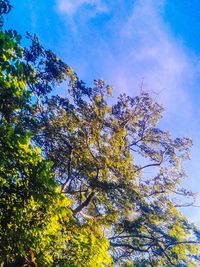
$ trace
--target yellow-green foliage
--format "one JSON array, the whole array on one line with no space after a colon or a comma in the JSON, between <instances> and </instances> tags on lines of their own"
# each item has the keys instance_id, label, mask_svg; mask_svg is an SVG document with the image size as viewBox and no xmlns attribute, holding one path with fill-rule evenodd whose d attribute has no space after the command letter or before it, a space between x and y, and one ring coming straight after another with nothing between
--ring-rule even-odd
<instances>
[{"instance_id":1,"label":"yellow-green foliage","mask_svg":"<svg viewBox=\"0 0 200 267\"><path fill-rule=\"evenodd\" d=\"M71 208L71 201L61 193L61 188L56 184L52 171L52 163L44 159L41 153L41 149L33 144L31 139L32 135L33 126L36 121L33 116L37 111L37 107L34 103L34 99L31 100L31 94L26 87L27 80L23 63L23 50L19 45L20 36L15 32L10 31L5 33L0 32L0 48L1 54L0 73L0 161L0 263L4 266L21 266L24 264L38 266L112 266L112 261L108 253L109 244L107 239L103 235L100 226L85 223L82 225L74 218ZM34 75L33 70L30 65L29 74ZM72 73L69 67L68 74L71 78ZM29 75L28 80L33 79Z\"/></svg>"}]
</instances>

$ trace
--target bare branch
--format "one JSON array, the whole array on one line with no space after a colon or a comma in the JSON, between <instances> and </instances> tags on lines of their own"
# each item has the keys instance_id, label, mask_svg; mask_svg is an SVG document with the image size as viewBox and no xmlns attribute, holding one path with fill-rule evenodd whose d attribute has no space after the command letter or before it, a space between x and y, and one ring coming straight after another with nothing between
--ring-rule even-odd
<instances>
[{"instance_id":1,"label":"bare branch","mask_svg":"<svg viewBox=\"0 0 200 267\"><path fill-rule=\"evenodd\" d=\"M64 183L62 187L62 192L65 192L68 185L68 183L71 179L71 168L72 154L72 148L70 148L70 151L69 156L67 169L68 175L68 177Z\"/></svg>"},{"instance_id":2,"label":"bare branch","mask_svg":"<svg viewBox=\"0 0 200 267\"><path fill-rule=\"evenodd\" d=\"M82 209L88 206L94 197L95 196L95 192L93 191L92 191L83 203L81 203L76 209L75 208L73 212L74 214L75 215L81 211L82 211Z\"/></svg>"}]
</instances>

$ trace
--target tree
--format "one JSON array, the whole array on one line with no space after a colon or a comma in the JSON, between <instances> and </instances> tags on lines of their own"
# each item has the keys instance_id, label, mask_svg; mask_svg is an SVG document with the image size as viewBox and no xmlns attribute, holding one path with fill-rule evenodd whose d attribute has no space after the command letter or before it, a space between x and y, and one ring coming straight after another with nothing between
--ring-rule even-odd
<instances>
[{"instance_id":1,"label":"tree","mask_svg":"<svg viewBox=\"0 0 200 267\"><path fill-rule=\"evenodd\" d=\"M44 48L39 42L36 36L27 35L31 42L30 47L22 49L19 38L15 31L1 32L0 92L1 100L0 104L1 130L0 148L2 156L0 177L2 182L0 187L1 223L1 260L5 266L19 266L24 263L45 266L112 266L112 261L109 256L108 249L116 265L133 266L197 266L199 262L199 229L188 221L178 210L184 198L193 198L193 194L181 187L181 181L186 176L182 163L189 158L191 140L187 138L172 138L169 132L161 130L158 126L164 108L154 101L148 93L142 92L140 96L132 97L121 95L113 105L111 87L101 80L95 80L92 88L88 87L81 81L73 70L51 51ZM53 94L53 88L64 81L68 83L68 92L65 98Z\"/></svg>"},{"instance_id":2,"label":"tree","mask_svg":"<svg viewBox=\"0 0 200 267\"><path fill-rule=\"evenodd\" d=\"M181 162L188 158L191 141L187 138L178 138L173 140L168 132L160 130L157 126L163 108L152 100L148 94L143 92L139 97L132 98L124 95L120 96L117 104L110 106L106 100L110 94L111 88L102 81L95 81L94 88L82 88L83 84L77 80L70 88L70 97L62 98L58 96L49 98L44 103L41 115L39 130L35 137L35 141L42 147L46 157L53 162L53 171L62 188L62 192L74 200L73 214L78 218L95 220L109 228L107 236L112 247L111 252L116 261L131 258L137 267L143 264L147 266L185 266L195 264L196 256L199 252L198 239L198 231L196 227L188 223L186 219L176 208L182 205L173 201L173 195L179 195L192 198L193 194L180 187L180 181L185 175ZM154 168L151 174L146 175L144 170Z\"/></svg>"},{"instance_id":3,"label":"tree","mask_svg":"<svg viewBox=\"0 0 200 267\"><path fill-rule=\"evenodd\" d=\"M90 223L82 225L75 220L70 207L71 201L65 196L60 193L60 187L56 184L52 171L52 163L47 159L43 158L40 148L36 146L32 139L34 133L34 129L38 124L37 119L39 104L35 98L32 91L28 87L32 78L31 73L35 70L26 64L25 57L26 52L20 45L20 37L15 30L4 31L0 32L0 149L0 237L0 262L1 266L86 266L111 266L112 261L107 251L109 244L98 226ZM4 5L8 4L7 0Z\"/></svg>"}]
</instances>

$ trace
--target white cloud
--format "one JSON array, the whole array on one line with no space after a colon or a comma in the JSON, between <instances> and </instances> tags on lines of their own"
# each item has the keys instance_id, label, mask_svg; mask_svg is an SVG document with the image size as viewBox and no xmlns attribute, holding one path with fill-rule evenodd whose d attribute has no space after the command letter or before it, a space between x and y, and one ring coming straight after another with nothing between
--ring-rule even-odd
<instances>
[{"instance_id":1,"label":"white cloud","mask_svg":"<svg viewBox=\"0 0 200 267\"><path fill-rule=\"evenodd\" d=\"M111 21L115 38L110 45L106 40L99 42L99 48L96 48L96 61L104 71L103 75L109 83L116 87L119 93L125 92L132 96L137 95L140 90L140 86L143 80L143 89L151 92L160 92L157 97L158 102L162 102L166 109L166 113L162 122L162 128L169 130L175 136L187 136L192 138L194 144L192 161L187 166L189 180L185 183L187 187L200 192L198 184L199 170L200 146L199 134L200 130L199 117L200 111L195 102L191 92L199 92L198 87L199 66L198 59L191 51L187 50L183 43L173 35L163 18L164 5L164 1L146 0L136 0L132 12L125 21L121 20L117 17ZM195 215L196 211L189 213L189 209L185 209L185 213L194 221L200 225L200 220ZM84 72L89 73L91 68L92 60L87 61L88 67Z\"/></svg>"},{"instance_id":2,"label":"white cloud","mask_svg":"<svg viewBox=\"0 0 200 267\"><path fill-rule=\"evenodd\" d=\"M118 48L116 55L110 54L109 60L106 67L111 73L109 78L116 87L130 95L136 95L140 89L140 85L144 79L143 89L152 92L161 92L157 97L159 102L162 102L166 108L163 124L163 128L167 129L177 136L188 136L192 138L194 143L193 152L194 156L189 164L188 170L189 180L185 183L187 187L200 192L197 179L199 175L200 144L199 137L200 128L199 119L199 108L192 98L191 91L198 90L197 78L199 75L199 65L197 57L184 47L183 43L173 35L163 18L164 5L164 1L146 0L137 0L131 14L122 27L120 24L118 29L120 42L116 45ZM191 219L200 225L199 217L196 216L196 210L190 211L186 208L185 212Z\"/></svg>"},{"instance_id":3,"label":"white cloud","mask_svg":"<svg viewBox=\"0 0 200 267\"><path fill-rule=\"evenodd\" d=\"M84 6L88 6L88 7L93 9L94 13L99 13L107 11L107 8L103 1L99 0L57 0L57 8L58 12L72 16L82 7Z\"/></svg>"},{"instance_id":4,"label":"white cloud","mask_svg":"<svg viewBox=\"0 0 200 267\"><path fill-rule=\"evenodd\" d=\"M134 0L133 9L127 10L123 9L124 4L124 0L116 0L114 5L114 0L110 0L108 7L114 15L109 17L109 22L101 28L100 32L93 32L93 28L79 21L76 30L76 36L79 44L79 59L75 68L83 80L91 80L96 77L93 74L98 73L102 76L121 93L125 92L132 96L137 95L143 79L143 89L152 92L160 92L157 98L158 102L162 102L166 108L166 111L162 125L164 129L168 129L175 136L188 136L192 138L194 142L193 157L192 161L187 165L188 174L190 179L186 183L187 187L198 191L199 184L197 178L199 174L200 142L199 136L200 130L200 126L199 121L200 111L191 93L195 91L199 94L197 78L199 75L199 65L197 57L189 50L185 47L181 40L174 36L163 17L165 2L164 0ZM71 5L65 5L67 1L60 0L58 5L60 12L68 14L75 14L84 4L92 5L93 10L98 10L103 2L82 0L72 2L68 1ZM190 218L195 221L200 225L200 221L191 213ZM91 36L94 38L87 38Z\"/></svg>"},{"instance_id":5,"label":"white cloud","mask_svg":"<svg viewBox=\"0 0 200 267\"><path fill-rule=\"evenodd\" d=\"M190 109L190 101L188 101L189 95L188 89L191 85L195 76L196 68L193 60L187 53L179 40L176 40L171 34L162 17L162 11L164 7L164 1L144 0L138 0L135 5L132 13L126 22L123 26L119 25L119 32L120 48L118 51L117 56L112 56L112 68L108 63L107 67L112 73L111 79L117 87L120 85L122 89L126 88L128 93L134 94L135 90L139 89L139 85L144 79L144 89L148 90L151 92L161 92L159 96L160 99L170 112L176 112L177 106L184 105L186 104L187 108Z\"/></svg>"}]
</instances>

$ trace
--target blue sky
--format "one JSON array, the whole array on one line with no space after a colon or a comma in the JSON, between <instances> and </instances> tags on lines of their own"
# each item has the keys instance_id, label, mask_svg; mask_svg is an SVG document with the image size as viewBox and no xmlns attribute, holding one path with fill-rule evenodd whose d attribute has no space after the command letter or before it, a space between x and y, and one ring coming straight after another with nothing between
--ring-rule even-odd
<instances>
[{"instance_id":1,"label":"blue sky","mask_svg":"<svg viewBox=\"0 0 200 267\"><path fill-rule=\"evenodd\" d=\"M158 101L162 103L166 109L162 123L162 127L172 132L173 136L188 136L193 139L194 145L192 152L192 160L185 165L189 178L185 183L187 187L200 193L200 176L199 172L200 150L200 48L200 0L189 1L185 0L77 0L12 0L14 8L6 20L6 25L15 28L24 36L26 31L37 34L44 46L53 50L71 66L83 80L89 83L94 79L101 77L115 87L116 94L120 92L125 92L132 96L137 95L143 80L143 88L156 96ZM192 220L200 225L200 208L187 209L186 212Z\"/></svg>"}]
</instances>

